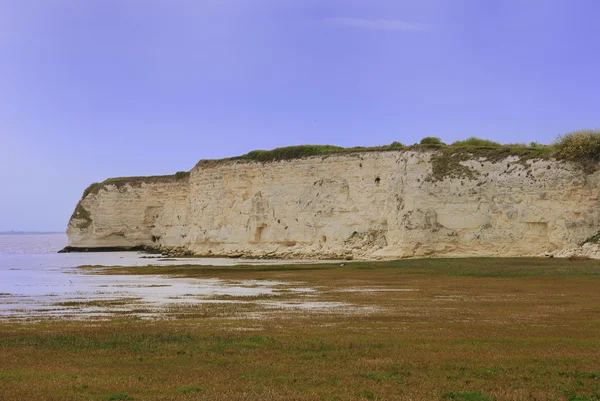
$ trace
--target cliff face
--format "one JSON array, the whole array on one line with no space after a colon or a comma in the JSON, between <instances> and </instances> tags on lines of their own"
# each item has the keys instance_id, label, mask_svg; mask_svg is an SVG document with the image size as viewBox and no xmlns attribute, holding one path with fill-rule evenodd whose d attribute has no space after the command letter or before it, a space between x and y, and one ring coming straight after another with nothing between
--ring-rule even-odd
<instances>
[{"instance_id":1,"label":"cliff face","mask_svg":"<svg viewBox=\"0 0 600 401\"><path fill-rule=\"evenodd\" d=\"M75 210L68 225L67 231L70 246L85 248L98 248L148 246L155 245L159 243L182 244L182 235L186 235L186 222L189 209L189 178L179 180L174 179L155 182L136 181L132 184L110 184L85 194Z\"/></svg>"},{"instance_id":2,"label":"cliff face","mask_svg":"<svg viewBox=\"0 0 600 401\"><path fill-rule=\"evenodd\" d=\"M290 257L334 257L531 256L573 247L600 230L599 173L588 174L579 165L559 161L521 158L517 156L446 154L440 151L413 152L412 150L333 155L264 163L241 161L198 164L188 177L106 184L87 193L80 202L68 226L70 246L79 248L147 246L184 248L196 254Z\"/></svg>"}]
</instances>

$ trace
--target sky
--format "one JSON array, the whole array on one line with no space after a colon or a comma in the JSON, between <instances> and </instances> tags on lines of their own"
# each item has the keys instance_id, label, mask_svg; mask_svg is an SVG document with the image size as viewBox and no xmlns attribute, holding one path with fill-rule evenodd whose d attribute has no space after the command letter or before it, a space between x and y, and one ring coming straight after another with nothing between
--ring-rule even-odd
<instances>
[{"instance_id":1,"label":"sky","mask_svg":"<svg viewBox=\"0 0 600 401\"><path fill-rule=\"evenodd\" d=\"M0 230L65 230L71 213L86 186L113 176L161 175L192 168L198 160L236 156L252 150L302 144L329 144L348 146L416 143L425 136L437 136L447 143L475 135L500 142L552 142L557 135L579 129L600 127L600 2L594 0L49 0L0 0Z\"/></svg>"}]
</instances>

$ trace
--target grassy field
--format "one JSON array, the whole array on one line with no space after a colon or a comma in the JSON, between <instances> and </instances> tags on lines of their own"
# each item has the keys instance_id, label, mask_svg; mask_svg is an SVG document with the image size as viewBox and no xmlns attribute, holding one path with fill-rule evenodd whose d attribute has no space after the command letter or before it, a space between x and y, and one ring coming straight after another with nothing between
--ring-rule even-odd
<instances>
[{"instance_id":1,"label":"grassy field","mask_svg":"<svg viewBox=\"0 0 600 401\"><path fill-rule=\"evenodd\" d=\"M547 259L453 259L369 263L365 262L298 266L226 267L185 266L90 269L99 274L164 274L167 281L170 276L239 280L282 280L280 293L247 298L221 297L232 302L173 307L151 320L141 320L127 315L108 321L43 321L36 323L0 322L0 400L440 400L484 401L489 400L600 400L600 262ZM296 287L313 288L314 292L296 292ZM309 307L328 303L338 307L326 308Z\"/></svg>"}]
</instances>

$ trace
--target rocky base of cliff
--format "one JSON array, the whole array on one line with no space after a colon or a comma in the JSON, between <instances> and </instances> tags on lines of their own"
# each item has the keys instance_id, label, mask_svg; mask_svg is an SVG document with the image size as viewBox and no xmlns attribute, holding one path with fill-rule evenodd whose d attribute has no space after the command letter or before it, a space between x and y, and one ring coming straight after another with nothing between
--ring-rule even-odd
<instances>
[{"instance_id":1,"label":"rocky base of cliff","mask_svg":"<svg viewBox=\"0 0 600 401\"><path fill-rule=\"evenodd\" d=\"M385 257L370 255L365 252L357 252L357 250L339 251L320 251L308 252L299 250L279 252L236 250L224 253L195 253L184 247L127 246L111 247L78 247L67 246L57 253L66 253L113 252L140 252L148 254L155 254L168 257L228 258L239 259L279 259L284 260L288 259L333 260L369 260L400 259L397 257ZM540 257L574 259L600 259L600 244L594 243L587 243L581 246L541 254ZM417 257L412 256L407 258L423 258L423 256Z\"/></svg>"},{"instance_id":2,"label":"rocky base of cliff","mask_svg":"<svg viewBox=\"0 0 600 401\"><path fill-rule=\"evenodd\" d=\"M559 258L582 259L600 259L600 245L596 243L587 243L579 247L576 247L562 250L550 253L546 253L542 256L549 257Z\"/></svg>"},{"instance_id":3,"label":"rocky base of cliff","mask_svg":"<svg viewBox=\"0 0 600 401\"><path fill-rule=\"evenodd\" d=\"M145 252L149 251L148 247L144 246L115 246L93 247L81 247L67 246L56 253L79 253L102 252L121 252L140 251Z\"/></svg>"}]
</instances>

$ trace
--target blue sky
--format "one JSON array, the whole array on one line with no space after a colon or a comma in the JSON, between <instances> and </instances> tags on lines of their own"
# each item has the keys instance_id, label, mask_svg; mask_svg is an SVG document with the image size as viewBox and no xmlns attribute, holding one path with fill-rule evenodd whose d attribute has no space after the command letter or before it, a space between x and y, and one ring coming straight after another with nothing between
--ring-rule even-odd
<instances>
[{"instance_id":1,"label":"blue sky","mask_svg":"<svg viewBox=\"0 0 600 401\"><path fill-rule=\"evenodd\" d=\"M310 143L325 143L346 146L387 144L395 140L410 145L425 136L437 136L448 142L476 135L502 142L550 142L559 134L582 128L599 128L600 109L600 2L594 0L89 0L0 0L0 178L3 190L0 199L0 230L63 230L85 186L112 176L166 174L191 168L199 159L239 155L253 149Z\"/></svg>"}]
</instances>

